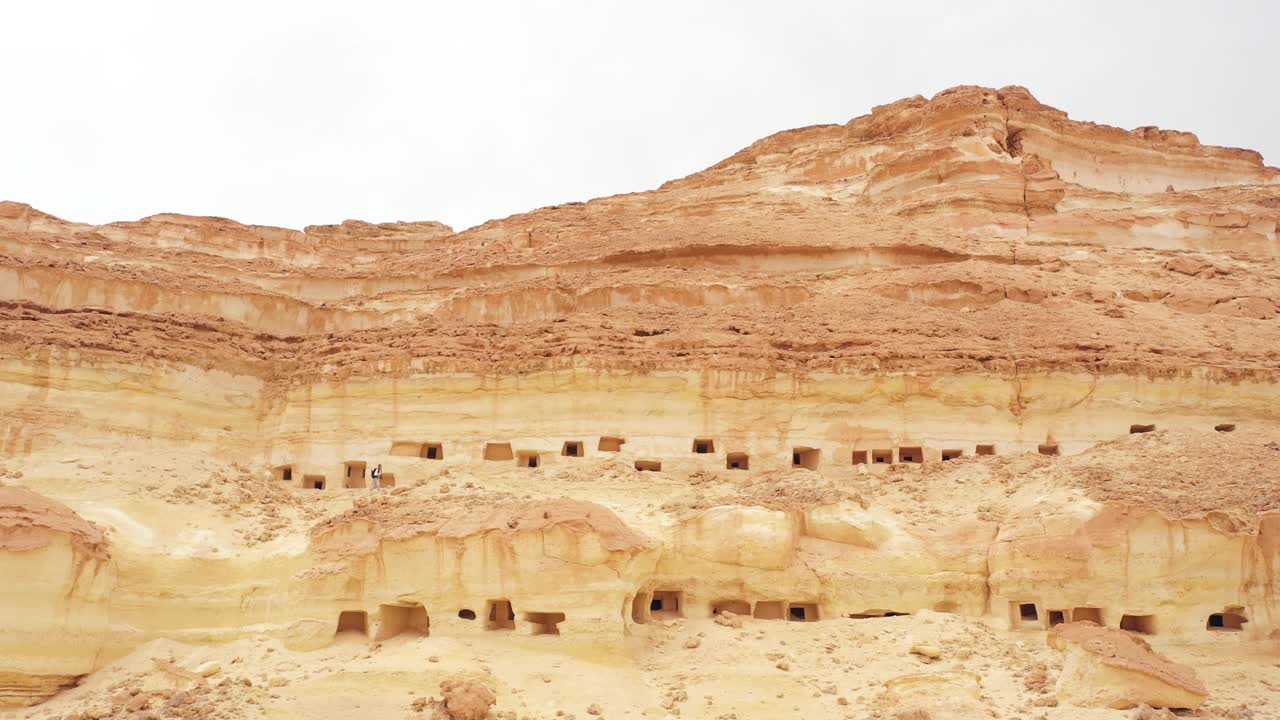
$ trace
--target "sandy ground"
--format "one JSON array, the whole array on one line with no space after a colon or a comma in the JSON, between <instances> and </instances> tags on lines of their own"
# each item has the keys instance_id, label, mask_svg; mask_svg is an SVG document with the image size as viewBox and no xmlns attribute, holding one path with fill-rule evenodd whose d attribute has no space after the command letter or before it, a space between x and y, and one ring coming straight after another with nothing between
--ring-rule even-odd
<instances>
[{"instance_id":1,"label":"sandy ground","mask_svg":"<svg viewBox=\"0 0 1280 720\"><path fill-rule=\"evenodd\" d=\"M84 717L143 717L119 712L124 699L154 693L147 706L167 718L173 691L215 688L192 700L181 717L201 717L274 718L431 717L441 679L460 676L479 680L497 692L494 716L525 718L590 717L593 706L605 718L861 718L1027 718L1112 720L1131 716L1129 711L1057 707L1052 693L1059 655L1046 646L1043 632L1004 633L975 620L925 611L913 616L806 623L747 619L739 630L707 620L678 620L629 638L625 647L609 654L563 637L520 638L501 632L477 638L400 637L376 644L355 633L342 634L331 648L298 654L265 637L211 647L194 647L163 640L151 642L41 707L8 714L16 718L58 718L85 712ZM1274 648L1261 643L1220 642L1175 646L1154 642L1155 647L1177 661L1194 663L1215 696L1194 718L1280 718L1280 667ZM205 680L186 679L160 667L170 661L190 671L211 660L222 669ZM924 645L939 651L935 660L911 651ZM945 706L936 704L945 691Z\"/></svg>"}]
</instances>

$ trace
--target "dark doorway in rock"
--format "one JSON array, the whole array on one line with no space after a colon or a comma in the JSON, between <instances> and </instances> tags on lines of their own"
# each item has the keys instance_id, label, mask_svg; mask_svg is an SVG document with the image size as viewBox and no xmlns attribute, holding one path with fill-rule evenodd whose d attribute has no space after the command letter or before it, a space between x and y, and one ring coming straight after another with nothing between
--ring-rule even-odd
<instances>
[{"instance_id":1,"label":"dark doorway in rock","mask_svg":"<svg viewBox=\"0 0 1280 720\"><path fill-rule=\"evenodd\" d=\"M303 487L307 489L323 490L325 487L326 478L322 475L304 475L303 480Z\"/></svg>"},{"instance_id":2,"label":"dark doorway in rock","mask_svg":"<svg viewBox=\"0 0 1280 720\"><path fill-rule=\"evenodd\" d=\"M1240 632L1248 621L1243 608L1238 606L1225 608L1224 612L1211 614L1208 619L1206 629L1213 631L1226 632Z\"/></svg>"},{"instance_id":3,"label":"dark doorway in rock","mask_svg":"<svg viewBox=\"0 0 1280 720\"><path fill-rule=\"evenodd\" d=\"M535 451L519 451L517 454L516 464L520 467L531 468L539 468L540 460L539 454Z\"/></svg>"},{"instance_id":4,"label":"dark doorway in rock","mask_svg":"<svg viewBox=\"0 0 1280 720\"><path fill-rule=\"evenodd\" d=\"M983 445L976 445L975 450L975 454L981 456L996 455L995 446L990 444L985 444Z\"/></svg>"},{"instance_id":5,"label":"dark doorway in rock","mask_svg":"<svg viewBox=\"0 0 1280 720\"><path fill-rule=\"evenodd\" d=\"M923 448L919 447L902 447L898 449L898 459L900 463L922 463L924 460Z\"/></svg>"},{"instance_id":6,"label":"dark doorway in rock","mask_svg":"<svg viewBox=\"0 0 1280 720\"><path fill-rule=\"evenodd\" d=\"M502 600L490 600L486 602L486 620L485 629L490 630L500 630L515 629L515 615L510 600Z\"/></svg>"},{"instance_id":7,"label":"dark doorway in rock","mask_svg":"<svg viewBox=\"0 0 1280 720\"><path fill-rule=\"evenodd\" d=\"M816 604L810 603L791 603L788 608L788 620L799 622L814 622L818 620L818 608Z\"/></svg>"},{"instance_id":8,"label":"dark doorway in rock","mask_svg":"<svg viewBox=\"0 0 1280 720\"><path fill-rule=\"evenodd\" d=\"M599 439L598 450L604 452L620 452L625 441L624 438L613 436L603 436Z\"/></svg>"},{"instance_id":9,"label":"dark doorway in rock","mask_svg":"<svg viewBox=\"0 0 1280 720\"><path fill-rule=\"evenodd\" d=\"M367 612L363 611L342 611L339 616L337 628L337 634L348 632L367 635Z\"/></svg>"},{"instance_id":10,"label":"dark doorway in rock","mask_svg":"<svg viewBox=\"0 0 1280 720\"><path fill-rule=\"evenodd\" d=\"M1064 623L1066 614L1064 610L1049 610L1048 615L1049 626L1052 627Z\"/></svg>"},{"instance_id":11,"label":"dark doorway in rock","mask_svg":"<svg viewBox=\"0 0 1280 720\"><path fill-rule=\"evenodd\" d=\"M957 449L945 449L941 451L941 461L947 461L963 457L963 450Z\"/></svg>"},{"instance_id":12,"label":"dark doorway in rock","mask_svg":"<svg viewBox=\"0 0 1280 720\"><path fill-rule=\"evenodd\" d=\"M477 616L473 610L469 609L461 609L458 613L458 618L466 620L475 620Z\"/></svg>"},{"instance_id":13,"label":"dark doorway in rock","mask_svg":"<svg viewBox=\"0 0 1280 720\"><path fill-rule=\"evenodd\" d=\"M751 616L751 605L745 601L725 599L717 601L712 604L712 615L719 615L726 612L730 612L742 616Z\"/></svg>"},{"instance_id":14,"label":"dark doorway in rock","mask_svg":"<svg viewBox=\"0 0 1280 720\"><path fill-rule=\"evenodd\" d=\"M726 461L726 469L745 470L749 469L749 456L745 453L737 452L727 454Z\"/></svg>"},{"instance_id":15,"label":"dark doorway in rock","mask_svg":"<svg viewBox=\"0 0 1280 720\"><path fill-rule=\"evenodd\" d=\"M1135 424L1130 426L1129 430L1130 434L1137 434L1153 432L1157 427L1153 424Z\"/></svg>"},{"instance_id":16,"label":"dark doorway in rock","mask_svg":"<svg viewBox=\"0 0 1280 720\"><path fill-rule=\"evenodd\" d=\"M1093 607L1077 607L1072 610L1071 615L1071 621L1076 622L1086 621L1092 622L1100 626L1104 625L1102 609Z\"/></svg>"},{"instance_id":17,"label":"dark doorway in rock","mask_svg":"<svg viewBox=\"0 0 1280 720\"><path fill-rule=\"evenodd\" d=\"M506 461L512 460L514 456L510 443L487 443L484 449L483 460Z\"/></svg>"},{"instance_id":18,"label":"dark doorway in rock","mask_svg":"<svg viewBox=\"0 0 1280 720\"><path fill-rule=\"evenodd\" d=\"M1012 614L1015 625L1027 626L1030 625L1040 625L1040 619L1037 606L1034 602L1013 602L1011 605Z\"/></svg>"},{"instance_id":19,"label":"dark doorway in rock","mask_svg":"<svg viewBox=\"0 0 1280 720\"><path fill-rule=\"evenodd\" d=\"M872 464L892 464L893 460L893 453L891 449L876 449L872 451Z\"/></svg>"},{"instance_id":20,"label":"dark doorway in rock","mask_svg":"<svg viewBox=\"0 0 1280 720\"><path fill-rule=\"evenodd\" d=\"M852 452L852 461L854 465L864 464L868 464L868 452L864 450L860 451L856 450Z\"/></svg>"},{"instance_id":21,"label":"dark doorway in rock","mask_svg":"<svg viewBox=\"0 0 1280 720\"><path fill-rule=\"evenodd\" d=\"M531 635L560 635L559 624L567 618L564 612L525 612L524 621L531 623Z\"/></svg>"},{"instance_id":22,"label":"dark doorway in rock","mask_svg":"<svg viewBox=\"0 0 1280 720\"><path fill-rule=\"evenodd\" d=\"M683 593L679 591L666 591L658 590L653 592L649 602L650 615L655 618L677 618L683 616Z\"/></svg>"},{"instance_id":23,"label":"dark doorway in rock","mask_svg":"<svg viewBox=\"0 0 1280 720\"><path fill-rule=\"evenodd\" d=\"M345 487L350 488L364 488L367 464L365 461L348 461L344 463L345 475Z\"/></svg>"},{"instance_id":24,"label":"dark doorway in rock","mask_svg":"<svg viewBox=\"0 0 1280 720\"><path fill-rule=\"evenodd\" d=\"M293 481L293 465L282 465L273 468L273 476L276 480L283 481Z\"/></svg>"},{"instance_id":25,"label":"dark doorway in rock","mask_svg":"<svg viewBox=\"0 0 1280 720\"><path fill-rule=\"evenodd\" d=\"M634 465L635 469L638 471L647 471L656 472L661 471L662 465L660 461L646 460L637 460Z\"/></svg>"},{"instance_id":26,"label":"dark doorway in rock","mask_svg":"<svg viewBox=\"0 0 1280 720\"><path fill-rule=\"evenodd\" d=\"M1042 444L1038 446L1038 454L1049 456L1055 456L1059 455L1059 448L1057 444Z\"/></svg>"},{"instance_id":27,"label":"dark doorway in rock","mask_svg":"<svg viewBox=\"0 0 1280 720\"><path fill-rule=\"evenodd\" d=\"M404 634L421 637L429 637L429 618L424 606L419 603L407 603L405 604L385 604L380 606L379 615L379 628L375 639L382 640Z\"/></svg>"},{"instance_id":28,"label":"dark doorway in rock","mask_svg":"<svg viewBox=\"0 0 1280 720\"><path fill-rule=\"evenodd\" d=\"M396 485L395 473L385 472L380 480L382 488L394 488Z\"/></svg>"},{"instance_id":29,"label":"dark doorway in rock","mask_svg":"<svg viewBox=\"0 0 1280 720\"><path fill-rule=\"evenodd\" d=\"M1222 432L1233 432L1236 428L1236 424L1219 424L1214 427L1215 431Z\"/></svg>"},{"instance_id":30,"label":"dark doorway in rock","mask_svg":"<svg viewBox=\"0 0 1280 720\"><path fill-rule=\"evenodd\" d=\"M1154 615L1134 615L1124 614L1120 622L1120 629L1140 634L1152 635L1156 634L1156 624Z\"/></svg>"},{"instance_id":31,"label":"dark doorway in rock","mask_svg":"<svg viewBox=\"0 0 1280 720\"><path fill-rule=\"evenodd\" d=\"M707 438L698 438L693 441L693 446L692 451L697 454L713 454L715 450L714 440Z\"/></svg>"},{"instance_id":32,"label":"dark doorway in rock","mask_svg":"<svg viewBox=\"0 0 1280 720\"><path fill-rule=\"evenodd\" d=\"M756 619L769 620L780 620L784 618L784 601L756 601L753 614Z\"/></svg>"},{"instance_id":33,"label":"dark doorway in rock","mask_svg":"<svg viewBox=\"0 0 1280 720\"><path fill-rule=\"evenodd\" d=\"M585 453L585 445L580 441L565 441L562 446L561 455L567 457L583 457Z\"/></svg>"},{"instance_id":34,"label":"dark doorway in rock","mask_svg":"<svg viewBox=\"0 0 1280 720\"><path fill-rule=\"evenodd\" d=\"M805 447L794 447L792 453L792 466L811 470L815 470L818 468L820 456L820 450L815 448Z\"/></svg>"},{"instance_id":35,"label":"dark doorway in rock","mask_svg":"<svg viewBox=\"0 0 1280 720\"><path fill-rule=\"evenodd\" d=\"M442 443L426 443L423 447L422 457L433 460L444 460L443 446Z\"/></svg>"}]
</instances>

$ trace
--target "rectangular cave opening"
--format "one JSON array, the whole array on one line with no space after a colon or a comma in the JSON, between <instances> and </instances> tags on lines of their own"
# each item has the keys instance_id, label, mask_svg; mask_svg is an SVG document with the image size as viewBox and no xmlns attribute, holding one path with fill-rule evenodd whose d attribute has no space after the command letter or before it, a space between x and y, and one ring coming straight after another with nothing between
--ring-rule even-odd
<instances>
[{"instance_id":1,"label":"rectangular cave opening","mask_svg":"<svg viewBox=\"0 0 1280 720\"><path fill-rule=\"evenodd\" d=\"M562 446L561 455L567 457L583 457L585 453L585 445L580 441L565 441Z\"/></svg>"},{"instance_id":2,"label":"rectangular cave opening","mask_svg":"<svg viewBox=\"0 0 1280 720\"><path fill-rule=\"evenodd\" d=\"M429 636L429 618L424 606L420 603L382 604L379 609L379 628L376 639L381 640L402 635L408 635L424 637Z\"/></svg>"},{"instance_id":3,"label":"rectangular cave opening","mask_svg":"<svg viewBox=\"0 0 1280 720\"><path fill-rule=\"evenodd\" d=\"M712 616L719 615L727 612L742 616L751 616L751 606L748 602L741 600L725 599L716 601L712 605Z\"/></svg>"},{"instance_id":4,"label":"rectangular cave opening","mask_svg":"<svg viewBox=\"0 0 1280 720\"><path fill-rule=\"evenodd\" d=\"M805 447L795 447L792 452L792 466L811 470L815 470L818 468L820 456L820 450L815 448Z\"/></svg>"},{"instance_id":5,"label":"rectangular cave opening","mask_svg":"<svg viewBox=\"0 0 1280 720\"><path fill-rule=\"evenodd\" d=\"M483 459L489 461L510 461L515 457L510 443L487 443L484 448Z\"/></svg>"},{"instance_id":6,"label":"rectangular cave opening","mask_svg":"<svg viewBox=\"0 0 1280 720\"><path fill-rule=\"evenodd\" d=\"M517 454L516 464L520 467L531 468L535 468L539 467L540 459L538 452L534 451L519 451Z\"/></svg>"},{"instance_id":7,"label":"rectangular cave opening","mask_svg":"<svg viewBox=\"0 0 1280 720\"><path fill-rule=\"evenodd\" d=\"M380 482L382 488L394 488L396 485L395 473L384 472Z\"/></svg>"},{"instance_id":8,"label":"rectangular cave opening","mask_svg":"<svg viewBox=\"0 0 1280 720\"><path fill-rule=\"evenodd\" d=\"M1154 424L1132 424L1129 429L1129 434L1134 434L1149 433L1155 431L1156 427Z\"/></svg>"},{"instance_id":9,"label":"rectangular cave opening","mask_svg":"<svg viewBox=\"0 0 1280 720\"><path fill-rule=\"evenodd\" d=\"M816 604L812 603L791 603L788 608L788 620L798 622L816 622L818 619L818 608Z\"/></svg>"},{"instance_id":10,"label":"rectangular cave opening","mask_svg":"<svg viewBox=\"0 0 1280 720\"><path fill-rule=\"evenodd\" d=\"M1207 630L1223 632L1238 632L1243 630L1244 624L1248 622L1242 607L1228 607L1221 613L1214 613L1209 616L1206 626Z\"/></svg>"},{"instance_id":11,"label":"rectangular cave opening","mask_svg":"<svg viewBox=\"0 0 1280 720\"><path fill-rule=\"evenodd\" d=\"M948 461L960 458L964 456L963 450L957 449L945 449L941 451L941 461Z\"/></svg>"},{"instance_id":12,"label":"rectangular cave opening","mask_svg":"<svg viewBox=\"0 0 1280 720\"><path fill-rule=\"evenodd\" d=\"M485 626L486 630L504 630L515 629L515 615L510 601L502 598L497 600L487 600L486 605L486 621Z\"/></svg>"},{"instance_id":13,"label":"rectangular cave opening","mask_svg":"<svg viewBox=\"0 0 1280 720\"><path fill-rule=\"evenodd\" d=\"M524 612L524 619L531 624L531 635L560 635L559 624L567 618L564 612Z\"/></svg>"},{"instance_id":14,"label":"rectangular cave opening","mask_svg":"<svg viewBox=\"0 0 1280 720\"><path fill-rule=\"evenodd\" d=\"M864 464L868 464L868 452L864 450L860 451L856 450L852 452L852 463L855 465Z\"/></svg>"},{"instance_id":15,"label":"rectangular cave opening","mask_svg":"<svg viewBox=\"0 0 1280 720\"><path fill-rule=\"evenodd\" d=\"M282 465L273 468L273 476L276 480L283 481L292 481L293 477L293 465Z\"/></svg>"},{"instance_id":16,"label":"rectangular cave opening","mask_svg":"<svg viewBox=\"0 0 1280 720\"><path fill-rule=\"evenodd\" d=\"M892 464L893 460L893 453L891 449L876 449L871 451L873 464Z\"/></svg>"},{"instance_id":17,"label":"rectangular cave opening","mask_svg":"<svg viewBox=\"0 0 1280 720\"><path fill-rule=\"evenodd\" d=\"M745 470L749 469L749 456L745 453L737 452L727 454L726 461L726 469L739 470Z\"/></svg>"},{"instance_id":18,"label":"rectangular cave opening","mask_svg":"<svg viewBox=\"0 0 1280 720\"><path fill-rule=\"evenodd\" d=\"M1014 625L1040 625L1040 618L1037 605L1033 602L1027 602L1015 601L1011 603L1011 614Z\"/></svg>"},{"instance_id":19,"label":"rectangular cave opening","mask_svg":"<svg viewBox=\"0 0 1280 720\"><path fill-rule=\"evenodd\" d=\"M900 447L898 450L898 461L901 463L922 463L924 460L923 448L919 447Z\"/></svg>"},{"instance_id":20,"label":"rectangular cave opening","mask_svg":"<svg viewBox=\"0 0 1280 720\"><path fill-rule=\"evenodd\" d=\"M753 615L756 619L769 620L780 620L784 618L784 607L785 603L782 601L756 601Z\"/></svg>"},{"instance_id":21,"label":"rectangular cave opening","mask_svg":"<svg viewBox=\"0 0 1280 720\"><path fill-rule=\"evenodd\" d=\"M1064 623L1066 614L1065 610L1049 610L1048 614L1049 626L1052 627Z\"/></svg>"},{"instance_id":22,"label":"rectangular cave opening","mask_svg":"<svg viewBox=\"0 0 1280 720\"><path fill-rule=\"evenodd\" d=\"M325 487L326 478L322 475L304 475L303 480L303 487L307 489L323 490Z\"/></svg>"},{"instance_id":23,"label":"rectangular cave opening","mask_svg":"<svg viewBox=\"0 0 1280 720\"><path fill-rule=\"evenodd\" d=\"M614 436L603 436L599 438L598 446L598 450L604 452L621 452L622 446L625 442L625 438Z\"/></svg>"},{"instance_id":24,"label":"rectangular cave opening","mask_svg":"<svg viewBox=\"0 0 1280 720\"><path fill-rule=\"evenodd\" d=\"M1077 607L1072 610L1071 615L1071 621L1076 622L1086 621L1092 622L1100 626L1104 625L1102 608L1093 607Z\"/></svg>"},{"instance_id":25,"label":"rectangular cave opening","mask_svg":"<svg viewBox=\"0 0 1280 720\"><path fill-rule=\"evenodd\" d=\"M976 445L975 450L975 455L984 456L996 455L995 445L991 444L983 444L981 445Z\"/></svg>"},{"instance_id":26,"label":"rectangular cave opening","mask_svg":"<svg viewBox=\"0 0 1280 720\"><path fill-rule=\"evenodd\" d=\"M345 487L350 488L364 488L367 466L367 462L363 461L348 461L344 463L345 475Z\"/></svg>"},{"instance_id":27,"label":"rectangular cave opening","mask_svg":"<svg viewBox=\"0 0 1280 720\"><path fill-rule=\"evenodd\" d=\"M367 635L367 611L342 611L339 616L337 628L336 632L339 634L347 632L356 633Z\"/></svg>"},{"instance_id":28,"label":"rectangular cave opening","mask_svg":"<svg viewBox=\"0 0 1280 720\"><path fill-rule=\"evenodd\" d=\"M1038 446L1038 454L1049 456L1057 456L1060 454L1058 444L1042 444Z\"/></svg>"},{"instance_id":29,"label":"rectangular cave opening","mask_svg":"<svg viewBox=\"0 0 1280 720\"><path fill-rule=\"evenodd\" d=\"M1237 425L1228 423L1220 424L1214 426L1215 431L1220 432L1231 432L1235 431Z\"/></svg>"},{"instance_id":30,"label":"rectangular cave opening","mask_svg":"<svg viewBox=\"0 0 1280 720\"><path fill-rule=\"evenodd\" d=\"M637 460L634 464L635 469L638 471L659 472L662 468L662 464L660 461L648 460Z\"/></svg>"},{"instance_id":31,"label":"rectangular cave opening","mask_svg":"<svg viewBox=\"0 0 1280 720\"><path fill-rule=\"evenodd\" d=\"M662 590L657 590L652 593L649 606L650 616L657 618L677 618L683 616L683 595L682 591Z\"/></svg>"},{"instance_id":32,"label":"rectangular cave opening","mask_svg":"<svg viewBox=\"0 0 1280 720\"><path fill-rule=\"evenodd\" d=\"M693 446L692 451L696 454L713 454L715 450L714 440L707 438L698 438L693 441Z\"/></svg>"},{"instance_id":33,"label":"rectangular cave opening","mask_svg":"<svg viewBox=\"0 0 1280 720\"><path fill-rule=\"evenodd\" d=\"M1152 635L1156 634L1156 624L1154 615L1134 615L1126 614L1121 617L1120 629L1140 634Z\"/></svg>"},{"instance_id":34,"label":"rectangular cave opening","mask_svg":"<svg viewBox=\"0 0 1280 720\"><path fill-rule=\"evenodd\" d=\"M422 457L427 459L436 460L444 460L443 446L442 443L426 443L423 447Z\"/></svg>"}]
</instances>

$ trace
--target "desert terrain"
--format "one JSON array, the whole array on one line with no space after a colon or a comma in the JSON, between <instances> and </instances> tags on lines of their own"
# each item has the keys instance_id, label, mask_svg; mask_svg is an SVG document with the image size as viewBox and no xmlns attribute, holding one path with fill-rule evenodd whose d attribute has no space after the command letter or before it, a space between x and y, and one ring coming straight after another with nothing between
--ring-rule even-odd
<instances>
[{"instance_id":1,"label":"desert terrain","mask_svg":"<svg viewBox=\"0 0 1280 720\"><path fill-rule=\"evenodd\" d=\"M26 719L299 718L969 719L1280 718L1280 171L1249 150L1202 145L1193 133L1148 127L1126 130L1073 119L1019 87L961 87L876 107L846 123L781 131L702 171L647 191L534 210L458 232L438 222L346 223L293 230L174 213L102 225L77 224L13 200L0 204L0 718Z\"/></svg>"}]
</instances>

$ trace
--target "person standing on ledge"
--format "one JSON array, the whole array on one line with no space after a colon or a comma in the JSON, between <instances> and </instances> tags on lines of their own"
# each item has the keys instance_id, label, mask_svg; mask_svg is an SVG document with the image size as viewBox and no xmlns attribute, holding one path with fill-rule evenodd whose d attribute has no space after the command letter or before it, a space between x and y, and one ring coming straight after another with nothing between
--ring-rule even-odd
<instances>
[{"instance_id":1,"label":"person standing on ledge","mask_svg":"<svg viewBox=\"0 0 1280 720\"><path fill-rule=\"evenodd\" d=\"M381 464L379 463L371 473L372 483L372 490L377 491L381 490L381 480L383 473Z\"/></svg>"}]
</instances>

